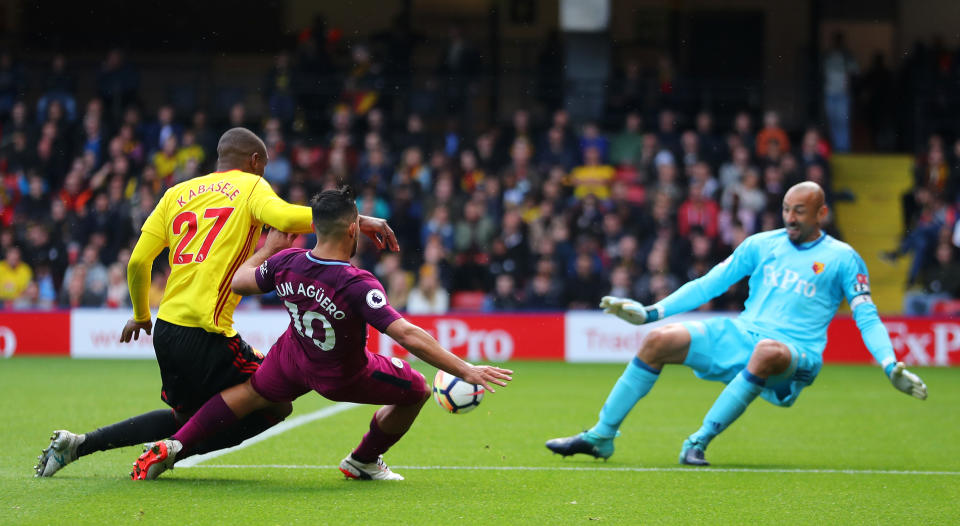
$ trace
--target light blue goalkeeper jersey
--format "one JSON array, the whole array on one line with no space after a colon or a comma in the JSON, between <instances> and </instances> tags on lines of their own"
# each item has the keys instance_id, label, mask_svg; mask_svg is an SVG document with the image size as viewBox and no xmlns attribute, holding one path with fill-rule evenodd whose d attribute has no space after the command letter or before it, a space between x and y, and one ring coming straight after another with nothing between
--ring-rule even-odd
<instances>
[{"instance_id":1,"label":"light blue goalkeeper jersey","mask_svg":"<svg viewBox=\"0 0 960 526\"><path fill-rule=\"evenodd\" d=\"M684 285L657 305L663 316L689 311L720 295L745 276L749 276L749 296L739 317L747 329L769 338L801 345L807 350L821 354L825 346L828 326L844 297L850 303L855 319L869 350L877 360L885 365L894 358L892 345L871 298L868 273L865 263L852 247L824 233L816 241L796 246L789 240L785 228L751 235L723 262L714 267L705 275Z\"/></svg>"}]
</instances>

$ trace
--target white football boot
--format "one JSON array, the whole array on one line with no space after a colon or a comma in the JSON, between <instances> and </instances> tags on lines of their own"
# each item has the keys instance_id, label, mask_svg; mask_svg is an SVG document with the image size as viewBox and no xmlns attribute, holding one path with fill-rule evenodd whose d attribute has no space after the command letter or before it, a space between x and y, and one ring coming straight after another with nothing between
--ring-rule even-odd
<instances>
[{"instance_id":1,"label":"white football boot","mask_svg":"<svg viewBox=\"0 0 960 526\"><path fill-rule=\"evenodd\" d=\"M144 452L133 465L133 470L130 474L132 480L154 480L161 474L166 471L173 468L177 456L182 448L182 444L176 440L168 439L149 444L144 447Z\"/></svg>"},{"instance_id":2,"label":"white football boot","mask_svg":"<svg viewBox=\"0 0 960 526\"><path fill-rule=\"evenodd\" d=\"M392 472L379 455L376 461L368 463L362 463L353 458L351 453L341 461L339 468L340 470L348 479L367 480L404 480L404 477L396 473Z\"/></svg>"},{"instance_id":3,"label":"white football boot","mask_svg":"<svg viewBox=\"0 0 960 526\"><path fill-rule=\"evenodd\" d=\"M35 467L35 477L50 477L65 466L78 458L77 451L78 447L85 439L85 435L77 435L65 430L58 430L53 432L50 444L38 457L38 462Z\"/></svg>"}]
</instances>

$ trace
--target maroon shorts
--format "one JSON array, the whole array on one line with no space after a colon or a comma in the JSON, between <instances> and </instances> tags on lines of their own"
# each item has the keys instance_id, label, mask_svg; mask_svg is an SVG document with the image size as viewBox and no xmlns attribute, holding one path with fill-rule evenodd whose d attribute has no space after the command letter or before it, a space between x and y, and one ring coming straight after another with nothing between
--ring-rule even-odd
<instances>
[{"instance_id":1,"label":"maroon shorts","mask_svg":"<svg viewBox=\"0 0 960 526\"><path fill-rule=\"evenodd\" d=\"M368 361L362 370L345 378L324 378L311 373L309 367L305 367L301 350L278 342L265 357L263 362L251 378L252 387L266 399L275 402L291 401L312 390L332 401L382 405L409 405L420 403L429 392L422 374L414 369L405 361L395 358L389 358L365 351Z\"/></svg>"}]
</instances>

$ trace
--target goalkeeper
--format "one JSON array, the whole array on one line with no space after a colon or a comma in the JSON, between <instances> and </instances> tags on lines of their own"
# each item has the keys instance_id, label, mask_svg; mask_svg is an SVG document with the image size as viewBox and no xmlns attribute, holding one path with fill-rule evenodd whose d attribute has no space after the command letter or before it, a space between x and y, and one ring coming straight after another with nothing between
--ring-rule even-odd
<instances>
[{"instance_id":1,"label":"goalkeeper","mask_svg":"<svg viewBox=\"0 0 960 526\"><path fill-rule=\"evenodd\" d=\"M812 383L821 369L828 324L845 296L866 346L896 389L922 400L928 396L925 383L895 359L891 342L871 298L868 274L864 262L850 246L822 232L819 227L827 212L822 189L816 183L804 182L791 187L784 197L782 211L785 228L750 236L726 259L700 278L687 283L659 303L648 307L626 298L604 297L600 305L604 310L638 326L697 308L748 275L750 294L738 318L717 317L708 320L670 324L651 331L610 392L593 428L574 436L549 440L546 445L551 451L566 456L581 453L605 459L612 455L619 426L638 400L651 390L665 364L682 364L692 368L698 377L727 384L704 418L702 426L684 441L678 458L681 464L706 466L705 451L711 441L737 419L758 395L777 406L790 407L804 388Z\"/></svg>"}]
</instances>

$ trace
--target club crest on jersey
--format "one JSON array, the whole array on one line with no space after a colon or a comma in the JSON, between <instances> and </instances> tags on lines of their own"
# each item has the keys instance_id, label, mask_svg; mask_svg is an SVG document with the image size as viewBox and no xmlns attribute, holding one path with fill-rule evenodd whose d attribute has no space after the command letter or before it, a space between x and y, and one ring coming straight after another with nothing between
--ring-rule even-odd
<instances>
[{"instance_id":1,"label":"club crest on jersey","mask_svg":"<svg viewBox=\"0 0 960 526\"><path fill-rule=\"evenodd\" d=\"M383 307L386 303L386 299L381 291L375 289L371 289L366 296L366 301L369 306L374 309L378 309Z\"/></svg>"},{"instance_id":2,"label":"club crest on jersey","mask_svg":"<svg viewBox=\"0 0 960 526\"><path fill-rule=\"evenodd\" d=\"M812 266L813 273L818 275L823 272L825 266L823 263L819 262L814 262Z\"/></svg>"}]
</instances>

